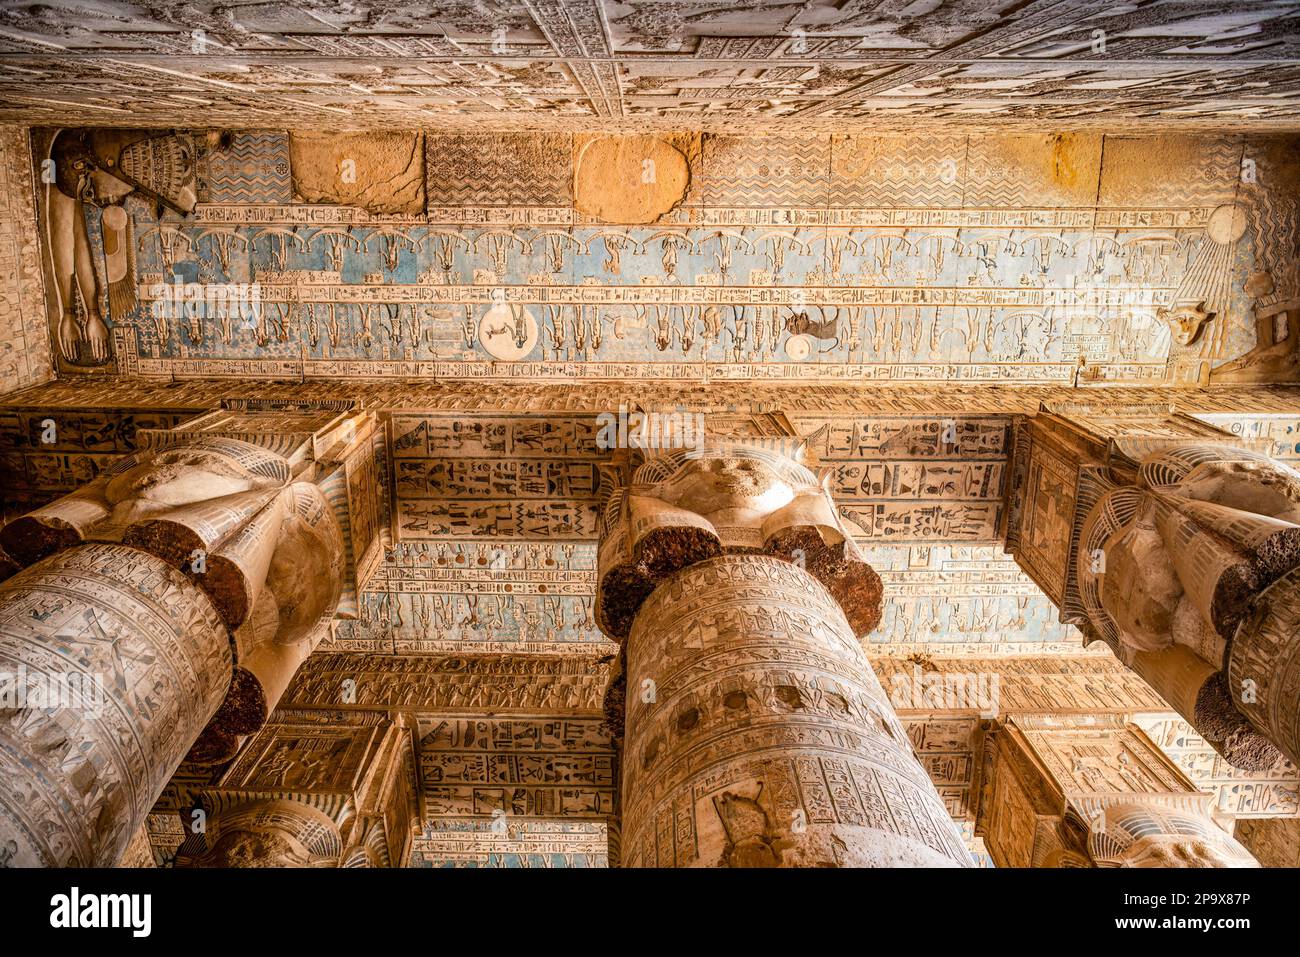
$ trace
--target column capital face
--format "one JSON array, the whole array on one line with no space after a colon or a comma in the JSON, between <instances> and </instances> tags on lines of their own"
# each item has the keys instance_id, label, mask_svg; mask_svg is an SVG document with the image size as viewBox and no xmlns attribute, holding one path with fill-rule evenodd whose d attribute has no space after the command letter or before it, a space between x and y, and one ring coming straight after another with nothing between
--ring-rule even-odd
<instances>
[{"instance_id":1,"label":"column capital face","mask_svg":"<svg viewBox=\"0 0 1300 957\"><path fill-rule=\"evenodd\" d=\"M1014 716L1003 721L991 735L986 783L979 811L979 826L997 866L1198 867L1256 867L1255 859L1211 818L1213 796L1200 791L1139 727L1114 715L1081 715L1064 717Z\"/></svg>"},{"instance_id":2,"label":"column capital face","mask_svg":"<svg viewBox=\"0 0 1300 957\"><path fill-rule=\"evenodd\" d=\"M1296 709L1300 687L1293 677L1288 704L1279 681L1270 690L1270 701L1281 708L1274 721L1255 706L1259 685L1284 668L1271 666L1287 655L1286 642L1271 644L1263 657L1256 627L1268 594L1281 595L1287 586L1273 586L1300 565L1300 473L1249 448L1187 441L1152 450L1138 463L1132 484L1113 485L1099 495L1079 524L1074 584L1089 625L1126 663L1143 673L1233 766L1261 771L1300 751L1300 740L1284 726ZM1230 681L1233 660L1250 672Z\"/></svg>"},{"instance_id":3,"label":"column capital face","mask_svg":"<svg viewBox=\"0 0 1300 957\"><path fill-rule=\"evenodd\" d=\"M347 511L330 498L331 485L302 480L313 476L295 435L234 430L251 442L216 431L161 431L146 439L146 448L121 460L107 473L77 491L25 515L0 530L0 545L24 566L83 543L152 554L183 574L207 596L228 629L235 657L226 700L191 753L191 761L219 763L232 757L242 736L256 730L267 717L295 670L320 640L339 607L349 555L339 519Z\"/></svg>"},{"instance_id":4,"label":"column capital face","mask_svg":"<svg viewBox=\"0 0 1300 957\"><path fill-rule=\"evenodd\" d=\"M200 414L172 428L141 428L134 437L139 451L120 459L109 471L81 489L12 523L0 540L0 578L4 577L8 560L21 567L93 533L95 540L116 541L125 533L125 526L169 504L223 501L223 496L304 482L317 486L337 518L342 538L341 590L337 605L338 615L355 616L359 595L384 558L380 532L377 463L386 439L375 414L361 410L355 400L225 399L218 410ZM106 497L111 505L108 515L100 513ZM134 479L122 477L124 472L134 472Z\"/></svg>"},{"instance_id":5,"label":"column capital face","mask_svg":"<svg viewBox=\"0 0 1300 957\"><path fill-rule=\"evenodd\" d=\"M1164 868L1252 868L1261 866L1251 853L1206 814L1147 797L1129 802L1117 801L1101 809L1087 836L1087 854L1096 867Z\"/></svg>"},{"instance_id":6,"label":"column capital face","mask_svg":"<svg viewBox=\"0 0 1300 957\"><path fill-rule=\"evenodd\" d=\"M200 849L191 850L183 845L177 857L176 866L202 868L289 868L338 866L343 850L343 840L336 822L327 814L310 803L291 797L246 797L223 807L208 820Z\"/></svg>"},{"instance_id":7,"label":"column capital face","mask_svg":"<svg viewBox=\"0 0 1300 957\"><path fill-rule=\"evenodd\" d=\"M788 449L765 446L758 440L727 442L716 441L651 457L636 469L629 484L615 491L604 507L601 523L597 623L606 634L617 640L625 639L640 605L657 586L682 569L722 554L767 554L799 565L823 583L840 605L857 637L865 635L880 623L882 588L878 574L864 561L830 495L827 482L788 454Z\"/></svg>"},{"instance_id":8,"label":"column capital face","mask_svg":"<svg viewBox=\"0 0 1300 957\"><path fill-rule=\"evenodd\" d=\"M242 746L239 756L214 784L188 792L206 827L187 826L187 837L180 849L177 866L403 866L415 812L414 772L410 765L411 731L405 719L376 712L339 713L327 726L309 712L281 710Z\"/></svg>"}]
</instances>

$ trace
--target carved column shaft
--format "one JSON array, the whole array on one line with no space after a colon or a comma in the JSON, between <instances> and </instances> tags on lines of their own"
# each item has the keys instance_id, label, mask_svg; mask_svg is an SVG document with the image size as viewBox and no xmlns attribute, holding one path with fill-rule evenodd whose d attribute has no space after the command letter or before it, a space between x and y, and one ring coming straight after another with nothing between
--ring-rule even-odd
<instances>
[{"instance_id":1,"label":"carved column shaft","mask_svg":"<svg viewBox=\"0 0 1300 957\"><path fill-rule=\"evenodd\" d=\"M597 616L604 632L623 642L623 665L605 700L612 725L622 725L621 860L630 866L848 866L969 865L964 843L890 707L859 643L880 621L881 579L859 554L823 481L802 463L803 449L788 445L778 448L745 440L664 453L644 462L603 509Z\"/></svg>"},{"instance_id":2,"label":"carved column shaft","mask_svg":"<svg viewBox=\"0 0 1300 957\"><path fill-rule=\"evenodd\" d=\"M232 675L230 634L207 596L187 577L157 557L119 544L78 546L44 560L0 585L0 672L7 676L5 700L0 700L0 856L13 866L111 866L117 861L192 742L220 706Z\"/></svg>"},{"instance_id":3,"label":"carved column shaft","mask_svg":"<svg viewBox=\"0 0 1300 957\"><path fill-rule=\"evenodd\" d=\"M1261 594L1235 633L1229 646L1228 663L1228 684L1237 707L1259 733L1263 734L1294 762L1300 763L1300 568L1284 576Z\"/></svg>"},{"instance_id":4,"label":"carved column shaft","mask_svg":"<svg viewBox=\"0 0 1300 957\"><path fill-rule=\"evenodd\" d=\"M911 747L839 606L814 576L781 558L730 554L690 566L659 586L638 612L628 641L627 730L623 792L624 859L629 866L961 866L969 857L957 831Z\"/></svg>"}]
</instances>

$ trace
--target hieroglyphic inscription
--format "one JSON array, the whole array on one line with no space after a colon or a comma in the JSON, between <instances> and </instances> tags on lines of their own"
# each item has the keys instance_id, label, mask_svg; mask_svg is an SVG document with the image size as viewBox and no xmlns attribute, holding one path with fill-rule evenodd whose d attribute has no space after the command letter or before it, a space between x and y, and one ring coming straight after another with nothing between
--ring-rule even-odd
<instances>
[{"instance_id":1,"label":"hieroglyphic inscription","mask_svg":"<svg viewBox=\"0 0 1300 957\"><path fill-rule=\"evenodd\" d=\"M613 750L601 717L558 716L542 718L489 719L473 717L426 718L421 722L419 748L424 821L428 824L454 818L487 817L497 822L501 831L518 818L586 818L602 820L613 813L614 769Z\"/></svg>"},{"instance_id":2,"label":"hieroglyphic inscription","mask_svg":"<svg viewBox=\"0 0 1300 957\"><path fill-rule=\"evenodd\" d=\"M955 716L935 714L922 717L900 711L900 719L916 754L932 781L950 815L959 822L973 815L972 789L982 746L984 721L977 716Z\"/></svg>"},{"instance_id":3,"label":"hieroglyphic inscription","mask_svg":"<svg viewBox=\"0 0 1300 957\"><path fill-rule=\"evenodd\" d=\"M401 542L459 538L577 540L594 538L596 505L601 485L601 467L609 452L596 447L597 424L594 417L395 415L392 420L394 511L394 540Z\"/></svg>"},{"instance_id":4,"label":"hieroglyphic inscription","mask_svg":"<svg viewBox=\"0 0 1300 957\"><path fill-rule=\"evenodd\" d=\"M1071 654L1079 650L1081 639L1074 627L1060 623L1057 610L1030 578L996 546L941 546L881 547L864 540L863 554L883 579L885 592L881 627L867 638L865 646L870 654L905 654L918 651L949 655L1013 654L1033 652Z\"/></svg>"},{"instance_id":5,"label":"hieroglyphic inscription","mask_svg":"<svg viewBox=\"0 0 1300 957\"><path fill-rule=\"evenodd\" d=\"M559 711L574 712L599 710L607 677L605 665L590 657L520 656L473 657L469 656L395 656L330 653L314 655L295 676L283 699L284 707L378 708L427 711L475 709L534 712Z\"/></svg>"},{"instance_id":6,"label":"hieroglyphic inscription","mask_svg":"<svg viewBox=\"0 0 1300 957\"><path fill-rule=\"evenodd\" d=\"M608 866L606 827L604 823L577 821L516 821L495 829L492 823L476 820L427 822L423 832L413 840L410 866L433 868L584 868Z\"/></svg>"},{"instance_id":7,"label":"hieroglyphic inscription","mask_svg":"<svg viewBox=\"0 0 1300 957\"><path fill-rule=\"evenodd\" d=\"M13 504L30 508L72 491L95 479L125 454L138 449L137 434L142 429L170 429L202 408L188 410L86 409L64 414L38 405L0 410L0 467L4 470L5 497Z\"/></svg>"},{"instance_id":8,"label":"hieroglyphic inscription","mask_svg":"<svg viewBox=\"0 0 1300 957\"><path fill-rule=\"evenodd\" d=\"M350 726L340 722L339 726L314 727L302 725L273 723L258 733L251 746L242 750L236 762L221 778L220 787L256 791L324 791L346 789L351 785L379 731L372 727Z\"/></svg>"},{"instance_id":9,"label":"hieroglyphic inscription","mask_svg":"<svg viewBox=\"0 0 1300 957\"><path fill-rule=\"evenodd\" d=\"M935 541L993 541L997 538L1007 454L1008 417L963 415L954 413L930 417L795 417L794 426L807 437L822 466L830 472L832 494L848 519L856 524L865 538L884 542Z\"/></svg>"},{"instance_id":10,"label":"hieroglyphic inscription","mask_svg":"<svg viewBox=\"0 0 1300 957\"><path fill-rule=\"evenodd\" d=\"M445 377L523 381L710 379L1023 383L1207 381L1213 364L1251 349L1255 323L1243 284L1295 219L1273 196L1286 190L1283 174L1260 177L1260 188L1238 192L1233 158L1247 147L1222 137L1179 138L1166 176L1147 181L1128 170L1143 153L1131 144L1108 164L1098 135L953 137L919 146L888 137L770 136L759 140L706 132L690 155L692 191L662 222L649 227L597 222L571 208L568 196L539 197L492 177L542 155L548 176L583 153L578 137L569 151L546 134L457 136L450 149L475 157L476 184L449 185L444 164L426 205L399 215L321 204L259 202L255 191L201 207L184 220L159 220L141 203L130 203L134 312L109 318L118 371L148 376L295 378ZM198 165L261 178L274 144L250 151L247 136L226 143L198 140ZM201 307L170 316L165 304L197 276L196 286L257 288L257 308ZM919 167L924 181L891 198L861 191L863 168ZM1170 316L1183 315L1191 304L1204 305L1207 331L1186 344L1171 338ZM316 164L305 139L295 162ZM97 252L105 242L95 221L90 242ZM1064 164L1072 171L1066 179L1043 173Z\"/></svg>"},{"instance_id":11,"label":"hieroglyphic inscription","mask_svg":"<svg viewBox=\"0 0 1300 957\"><path fill-rule=\"evenodd\" d=\"M1037 442L1028 465L1027 481L1024 490L1024 516L1017 558L1041 585L1048 596L1059 603L1065 595L1067 566L1070 559L1069 546L1072 536L1077 478L1069 462Z\"/></svg>"},{"instance_id":12,"label":"hieroglyphic inscription","mask_svg":"<svg viewBox=\"0 0 1300 957\"><path fill-rule=\"evenodd\" d=\"M7 394L48 380L54 373L45 313L46 307L37 245L28 241L37 226L31 189L30 149L26 129L4 126L0 131L0 394Z\"/></svg>"},{"instance_id":13,"label":"hieroglyphic inscription","mask_svg":"<svg viewBox=\"0 0 1300 957\"><path fill-rule=\"evenodd\" d=\"M1186 721L1175 715L1137 715L1134 721L1180 768L1199 788L1215 794L1215 807L1218 812L1235 818L1300 817L1300 771L1287 760L1264 772L1245 771L1232 767Z\"/></svg>"},{"instance_id":14,"label":"hieroglyphic inscription","mask_svg":"<svg viewBox=\"0 0 1300 957\"><path fill-rule=\"evenodd\" d=\"M1168 711L1167 705L1139 678L1109 654L1094 652L1061 657L1035 656L991 658L971 657L930 657L920 666L925 673L974 674L998 674L1000 713L1108 713L1131 714ZM898 676L911 675L918 664L901 657L872 657L872 664L883 686L892 689ZM973 705L963 710L978 712L979 708Z\"/></svg>"}]
</instances>

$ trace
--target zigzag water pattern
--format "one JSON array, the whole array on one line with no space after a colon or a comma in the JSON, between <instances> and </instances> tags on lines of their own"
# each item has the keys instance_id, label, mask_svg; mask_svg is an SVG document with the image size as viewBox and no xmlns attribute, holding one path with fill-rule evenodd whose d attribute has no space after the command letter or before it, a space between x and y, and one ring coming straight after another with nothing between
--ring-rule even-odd
<instances>
[{"instance_id":1,"label":"zigzag water pattern","mask_svg":"<svg viewBox=\"0 0 1300 957\"><path fill-rule=\"evenodd\" d=\"M209 202L221 204L238 204L287 203L292 201L292 193L287 134L280 132L235 132L230 148L222 150L206 150L203 156Z\"/></svg>"},{"instance_id":2,"label":"zigzag water pattern","mask_svg":"<svg viewBox=\"0 0 1300 957\"><path fill-rule=\"evenodd\" d=\"M707 204L746 206L776 205L805 206L825 205L828 201L831 163L831 142L829 136L809 137L764 137L760 139L747 137L718 136L705 139L703 155L702 200Z\"/></svg>"},{"instance_id":3,"label":"zigzag water pattern","mask_svg":"<svg viewBox=\"0 0 1300 957\"><path fill-rule=\"evenodd\" d=\"M1238 184L1242 174L1242 145L1233 139L1214 140L1213 145L1204 151L1201 162L1193 164L1177 177L1171 177L1162 189L1161 200L1169 205L1206 206L1230 202L1238 190Z\"/></svg>"},{"instance_id":4,"label":"zigzag water pattern","mask_svg":"<svg viewBox=\"0 0 1300 957\"><path fill-rule=\"evenodd\" d=\"M963 174L964 205L986 207L1060 206L1089 205L1095 200L1101 169L1101 139L1097 137L1079 137L1073 146L1066 145L1057 157L1049 138L1012 138L973 136L969 138Z\"/></svg>"},{"instance_id":5,"label":"zigzag water pattern","mask_svg":"<svg viewBox=\"0 0 1300 957\"><path fill-rule=\"evenodd\" d=\"M915 207L919 206L958 207L962 202L965 144L965 137L933 136L922 138L892 138L886 141L888 148L883 148L880 138L846 137L835 137L832 146L832 174L830 188L830 205L837 206Z\"/></svg>"},{"instance_id":6,"label":"zigzag water pattern","mask_svg":"<svg viewBox=\"0 0 1300 957\"><path fill-rule=\"evenodd\" d=\"M567 134L504 134L487 137L471 135L430 135L426 136L427 197L430 206L568 205L571 201L573 138Z\"/></svg>"}]
</instances>

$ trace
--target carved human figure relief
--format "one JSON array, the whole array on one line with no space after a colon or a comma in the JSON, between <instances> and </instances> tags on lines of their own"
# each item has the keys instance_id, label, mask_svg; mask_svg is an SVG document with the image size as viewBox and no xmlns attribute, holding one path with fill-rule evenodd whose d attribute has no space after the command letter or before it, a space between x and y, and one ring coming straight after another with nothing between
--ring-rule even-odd
<instances>
[{"instance_id":1,"label":"carved human figure relief","mask_svg":"<svg viewBox=\"0 0 1300 957\"><path fill-rule=\"evenodd\" d=\"M77 365L101 365L109 361L109 328L102 311L101 299L106 291L111 320L122 323L136 306L135 240L131 216L123 204L128 196L139 196L152 204L157 218L165 208L186 216L195 205L193 145L188 137L135 130L63 129L52 138L48 159L53 175L45 178L43 205L46 247L51 284L55 339L66 362ZM94 261L87 223L87 206L101 209L100 224L105 274L102 281Z\"/></svg>"}]
</instances>

